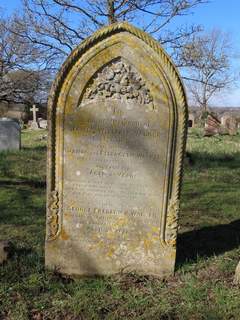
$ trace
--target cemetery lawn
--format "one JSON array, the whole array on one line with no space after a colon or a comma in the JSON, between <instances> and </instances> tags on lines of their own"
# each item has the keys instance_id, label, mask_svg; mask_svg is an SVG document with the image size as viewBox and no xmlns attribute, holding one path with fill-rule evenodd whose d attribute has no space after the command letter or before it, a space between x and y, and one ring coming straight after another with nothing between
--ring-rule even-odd
<instances>
[{"instance_id":1,"label":"cemetery lawn","mask_svg":"<svg viewBox=\"0 0 240 320\"><path fill-rule=\"evenodd\" d=\"M240 135L233 137L227 136L203 138L200 130L193 129L189 132L187 149L190 154L190 161L186 162L183 186L176 274L164 281L151 277L136 276L136 274L118 275L110 277L81 279L74 280L63 278L56 273L46 271L44 267L45 205L46 188L45 183L46 146L45 131L22 131L22 150L17 152L4 152L0 154L0 240L10 240L13 244L12 256L0 269L0 319L19 320L31 319L40 320L129 319L183 320L212 319L240 319L240 288L233 285L233 276L240 254Z\"/></svg>"}]
</instances>

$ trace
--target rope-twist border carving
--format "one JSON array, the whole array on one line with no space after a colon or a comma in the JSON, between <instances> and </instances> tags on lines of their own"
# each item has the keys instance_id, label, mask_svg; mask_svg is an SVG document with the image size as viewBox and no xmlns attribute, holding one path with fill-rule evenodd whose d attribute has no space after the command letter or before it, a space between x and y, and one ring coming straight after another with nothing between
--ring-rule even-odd
<instances>
[{"instance_id":1,"label":"rope-twist border carving","mask_svg":"<svg viewBox=\"0 0 240 320\"><path fill-rule=\"evenodd\" d=\"M60 231L59 216L59 200L58 191L55 190L50 193L49 206L48 205L47 221L47 230L46 239L49 241L56 239Z\"/></svg>"},{"instance_id":2,"label":"rope-twist border carving","mask_svg":"<svg viewBox=\"0 0 240 320\"><path fill-rule=\"evenodd\" d=\"M173 247L175 247L176 246L177 238L178 225L179 211L179 200L170 200L168 206L166 221L165 239L165 243Z\"/></svg>"}]
</instances>

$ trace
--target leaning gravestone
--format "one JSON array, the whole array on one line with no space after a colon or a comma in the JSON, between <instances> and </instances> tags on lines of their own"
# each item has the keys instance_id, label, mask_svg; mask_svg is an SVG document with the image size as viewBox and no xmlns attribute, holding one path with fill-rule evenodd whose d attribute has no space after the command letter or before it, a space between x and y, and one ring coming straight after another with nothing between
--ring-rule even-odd
<instances>
[{"instance_id":1,"label":"leaning gravestone","mask_svg":"<svg viewBox=\"0 0 240 320\"><path fill-rule=\"evenodd\" d=\"M140 273L164 276L173 273L175 261L180 189L187 123L187 104L183 87L177 71L169 58L157 42L143 32L126 23L118 23L100 30L74 50L64 64L57 77L51 91L49 102L49 112L48 181L48 199L46 245L46 266L66 274L75 275L99 275L115 273L121 271L136 271Z\"/></svg>"},{"instance_id":2,"label":"leaning gravestone","mask_svg":"<svg viewBox=\"0 0 240 320\"><path fill-rule=\"evenodd\" d=\"M19 150L21 145L21 128L18 122L14 120L7 118L0 118L0 151L11 150Z\"/></svg>"},{"instance_id":3,"label":"leaning gravestone","mask_svg":"<svg viewBox=\"0 0 240 320\"><path fill-rule=\"evenodd\" d=\"M221 124L217 117L211 114L210 113L207 117L205 124L204 131L204 136L213 136L221 133L222 131Z\"/></svg>"}]
</instances>

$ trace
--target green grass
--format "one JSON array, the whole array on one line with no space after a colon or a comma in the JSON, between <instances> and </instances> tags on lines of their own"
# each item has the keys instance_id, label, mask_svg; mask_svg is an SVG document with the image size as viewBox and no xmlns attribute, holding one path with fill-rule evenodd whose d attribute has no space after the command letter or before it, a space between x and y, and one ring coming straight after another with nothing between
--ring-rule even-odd
<instances>
[{"instance_id":1,"label":"green grass","mask_svg":"<svg viewBox=\"0 0 240 320\"><path fill-rule=\"evenodd\" d=\"M23 131L22 138L22 151L0 153L0 237L13 243L13 254L10 260L0 267L0 319L19 320L32 319L36 320L119 319L193 320L202 319L210 320L221 319L240 319L240 288L232 284L234 272L240 253L240 222L239 218L240 196L240 135L219 137L203 138L200 130L189 131L187 148L190 158L190 164L186 162L181 205L180 228L178 243L176 274L164 281L151 277L145 277L129 274L100 278L72 280L61 278L58 274L46 271L44 267L45 198L45 176L46 140L41 138L46 132Z\"/></svg>"}]
</instances>

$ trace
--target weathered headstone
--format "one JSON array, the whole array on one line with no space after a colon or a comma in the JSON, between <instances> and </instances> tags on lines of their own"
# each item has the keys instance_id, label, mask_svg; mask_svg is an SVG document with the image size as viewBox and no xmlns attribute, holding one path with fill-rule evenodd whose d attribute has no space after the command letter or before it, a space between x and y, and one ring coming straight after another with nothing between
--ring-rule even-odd
<instances>
[{"instance_id":1,"label":"weathered headstone","mask_svg":"<svg viewBox=\"0 0 240 320\"><path fill-rule=\"evenodd\" d=\"M226 121L230 116L228 113L227 114L223 114L220 119L221 120L221 124L224 128L226 125Z\"/></svg>"},{"instance_id":2,"label":"weathered headstone","mask_svg":"<svg viewBox=\"0 0 240 320\"><path fill-rule=\"evenodd\" d=\"M111 274L121 271L135 271L145 274L165 276L174 272L180 189L182 167L185 145L187 121L187 105L184 90L177 71L169 58L157 42L145 33L126 23L118 23L100 30L74 50L62 67L53 85L48 106L50 119L48 155L48 199L46 245L46 266L66 274L77 275Z\"/></svg>"},{"instance_id":3,"label":"weathered headstone","mask_svg":"<svg viewBox=\"0 0 240 320\"><path fill-rule=\"evenodd\" d=\"M226 121L225 125L228 131L229 135L236 135L238 130L237 122L235 118L233 117L229 117Z\"/></svg>"},{"instance_id":4,"label":"weathered headstone","mask_svg":"<svg viewBox=\"0 0 240 320\"><path fill-rule=\"evenodd\" d=\"M195 127L195 118L194 114L189 114L188 119L188 127Z\"/></svg>"},{"instance_id":5,"label":"weathered headstone","mask_svg":"<svg viewBox=\"0 0 240 320\"><path fill-rule=\"evenodd\" d=\"M0 118L0 151L9 150L19 150L21 145L21 128L18 122L14 120L7 118Z\"/></svg>"},{"instance_id":6,"label":"weathered headstone","mask_svg":"<svg viewBox=\"0 0 240 320\"><path fill-rule=\"evenodd\" d=\"M204 135L207 136L212 136L220 133L221 131L221 123L218 119L218 118L211 114L210 113L207 117L205 124L204 131Z\"/></svg>"},{"instance_id":7,"label":"weathered headstone","mask_svg":"<svg viewBox=\"0 0 240 320\"><path fill-rule=\"evenodd\" d=\"M231 135L236 135L238 130L238 123L237 118L232 115L228 113L225 113L221 118L221 124L223 129L225 129L225 133Z\"/></svg>"},{"instance_id":8,"label":"weathered headstone","mask_svg":"<svg viewBox=\"0 0 240 320\"><path fill-rule=\"evenodd\" d=\"M34 106L33 104L33 107L29 110L32 111L33 115L33 119L30 123L30 128L33 129L39 129L39 125L37 117L37 111L39 111L38 107L37 109L35 104Z\"/></svg>"},{"instance_id":9,"label":"weathered headstone","mask_svg":"<svg viewBox=\"0 0 240 320\"><path fill-rule=\"evenodd\" d=\"M47 120L43 119L39 119L38 121L40 129L41 128L42 129L46 129L47 127Z\"/></svg>"}]
</instances>

